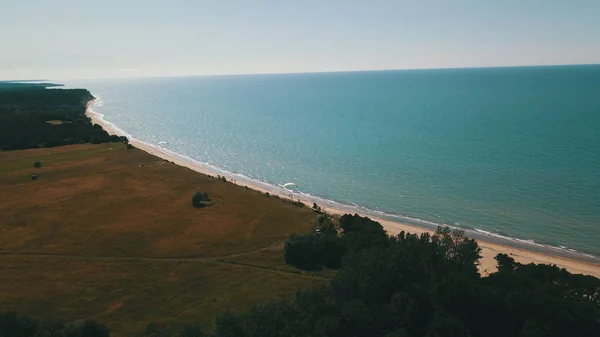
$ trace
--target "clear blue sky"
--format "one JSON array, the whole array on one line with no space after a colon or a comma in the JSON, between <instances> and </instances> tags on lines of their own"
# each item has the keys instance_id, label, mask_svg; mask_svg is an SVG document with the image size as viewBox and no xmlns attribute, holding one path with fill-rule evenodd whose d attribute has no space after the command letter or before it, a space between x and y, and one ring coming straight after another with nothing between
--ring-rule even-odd
<instances>
[{"instance_id":1,"label":"clear blue sky","mask_svg":"<svg viewBox=\"0 0 600 337\"><path fill-rule=\"evenodd\" d=\"M347 0L237 0L192 0L146 1L120 0L0 0L0 79L33 78L60 79L102 77L170 76L204 74L263 73L390 69L600 63L600 0L424 0L420 1L386 0L357 1Z\"/></svg>"}]
</instances>

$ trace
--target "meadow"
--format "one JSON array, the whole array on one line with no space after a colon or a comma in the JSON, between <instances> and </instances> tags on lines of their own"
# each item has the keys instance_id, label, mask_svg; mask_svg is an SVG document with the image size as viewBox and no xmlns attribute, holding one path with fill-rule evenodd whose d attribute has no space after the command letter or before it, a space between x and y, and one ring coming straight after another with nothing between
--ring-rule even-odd
<instances>
[{"instance_id":1,"label":"meadow","mask_svg":"<svg viewBox=\"0 0 600 337\"><path fill-rule=\"evenodd\" d=\"M327 272L302 272L285 264L283 257L283 243L290 234L311 232L317 226L317 214L309 209L181 167L136 149L127 149L122 143L106 143L0 152L0 310L13 310L42 319L59 318L65 320L93 318L109 325L111 336L129 336L141 330L150 322L178 325L184 322L196 322L211 328L217 315L227 310L242 311L264 300L293 297L297 290L313 288L326 283L334 275ZM212 200L210 207L192 208L191 197L194 192L207 192ZM34 168L35 161L41 162L42 167ZM37 180L31 180L32 173L38 176Z\"/></svg>"}]
</instances>

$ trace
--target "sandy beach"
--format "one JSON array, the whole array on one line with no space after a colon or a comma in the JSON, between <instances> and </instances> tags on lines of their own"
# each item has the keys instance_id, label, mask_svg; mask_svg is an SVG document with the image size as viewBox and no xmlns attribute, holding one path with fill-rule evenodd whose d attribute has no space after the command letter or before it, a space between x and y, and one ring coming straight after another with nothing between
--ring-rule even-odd
<instances>
[{"instance_id":1,"label":"sandy beach","mask_svg":"<svg viewBox=\"0 0 600 337\"><path fill-rule=\"evenodd\" d=\"M590 275L600 278L600 263L585 261L562 256L540 252L524 248L511 246L476 238L479 245L482 249L479 269L483 276L496 271L495 256L500 253L508 254L517 261L525 264L532 263L553 264L566 269L572 273ZM197 165L171 153L137 140L129 139L132 145L148 153L203 174L214 176L219 173ZM380 222L389 234L394 235L402 231L413 233L433 232L430 229L409 224L385 219L371 215L361 214ZM290 195L262 186L256 182L236 179L236 177L227 177L234 183L267 193L278 195L289 199ZM122 135L110 125L105 122L91 109L95 101L89 101L86 114L91 118L93 123L98 124L111 134ZM342 215L350 211L330 206L319 205L328 213ZM294 199L302 202L311 208L313 200L304 200L296 195L291 195Z\"/></svg>"}]
</instances>

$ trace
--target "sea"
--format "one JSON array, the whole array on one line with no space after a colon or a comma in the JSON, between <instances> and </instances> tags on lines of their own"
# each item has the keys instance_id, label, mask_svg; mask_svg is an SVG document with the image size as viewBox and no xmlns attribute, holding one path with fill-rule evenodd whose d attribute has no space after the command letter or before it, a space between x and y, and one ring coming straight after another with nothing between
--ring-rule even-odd
<instances>
[{"instance_id":1,"label":"sea","mask_svg":"<svg viewBox=\"0 0 600 337\"><path fill-rule=\"evenodd\" d=\"M296 183L299 189L291 193L323 205L428 227L448 225L482 236L506 239L515 243L580 254L590 257L600 256L600 65L413 70L288 74L241 75L66 81L66 86L88 88L97 99L93 111L122 135L141 141L232 179L251 182L279 190L288 182Z\"/></svg>"}]
</instances>

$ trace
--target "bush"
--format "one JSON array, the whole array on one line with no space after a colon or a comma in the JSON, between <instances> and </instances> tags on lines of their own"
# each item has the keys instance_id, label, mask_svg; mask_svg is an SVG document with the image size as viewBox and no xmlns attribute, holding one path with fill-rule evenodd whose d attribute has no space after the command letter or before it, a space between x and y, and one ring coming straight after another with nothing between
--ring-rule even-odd
<instances>
[{"instance_id":1,"label":"bush","mask_svg":"<svg viewBox=\"0 0 600 337\"><path fill-rule=\"evenodd\" d=\"M210 199L208 193L204 192L195 192L192 197L192 205L197 208L201 208L207 205L204 203L210 201Z\"/></svg>"},{"instance_id":2,"label":"bush","mask_svg":"<svg viewBox=\"0 0 600 337\"><path fill-rule=\"evenodd\" d=\"M34 167L35 168L40 168L42 167L42 163L40 161L36 161L36 163L35 161L33 165Z\"/></svg>"},{"instance_id":3,"label":"bush","mask_svg":"<svg viewBox=\"0 0 600 337\"><path fill-rule=\"evenodd\" d=\"M293 201L292 199L291 203L294 205L302 208L306 206L305 205L303 202L299 201Z\"/></svg>"},{"instance_id":4,"label":"bush","mask_svg":"<svg viewBox=\"0 0 600 337\"><path fill-rule=\"evenodd\" d=\"M128 144L127 142L126 147L128 150L136 148L134 146L129 143Z\"/></svg>"}]
</instances>

